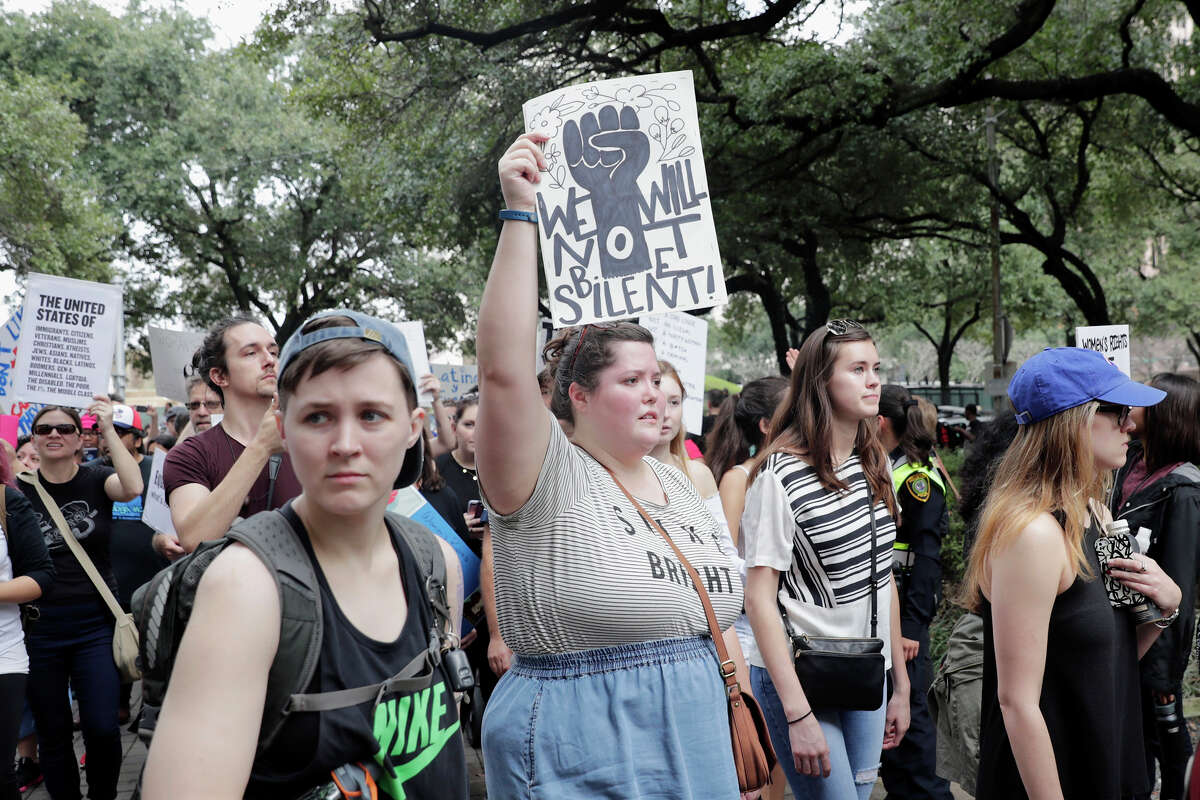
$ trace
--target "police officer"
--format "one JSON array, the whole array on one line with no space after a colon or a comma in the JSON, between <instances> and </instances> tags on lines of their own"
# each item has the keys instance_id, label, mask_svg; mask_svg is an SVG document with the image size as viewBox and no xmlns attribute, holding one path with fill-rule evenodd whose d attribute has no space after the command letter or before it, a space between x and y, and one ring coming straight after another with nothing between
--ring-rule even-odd
<instances>
[{"instance_id":1,"label":"police officer","mask_svg":"<svg viewBox=\"0 0 1200 800\"><path fill-rule=\"evenodd\" d=\"M889 798L910 800L952 800L948 782L936 774L936 730L925 698L931 678L931 663L929 655L929 627L941 599L941 543L949 528L945 481L932 464L930 455L934 441L933 428L926 423L915 399L903 386L885 385L880 396L879 435L892 460L894 487L900 503L901 521L894 547L893 567L900 600L900 617L906 665L911 685L911 723L907 734L897 748L883 752L881 774Z\"/></svg>"}]
</instances>

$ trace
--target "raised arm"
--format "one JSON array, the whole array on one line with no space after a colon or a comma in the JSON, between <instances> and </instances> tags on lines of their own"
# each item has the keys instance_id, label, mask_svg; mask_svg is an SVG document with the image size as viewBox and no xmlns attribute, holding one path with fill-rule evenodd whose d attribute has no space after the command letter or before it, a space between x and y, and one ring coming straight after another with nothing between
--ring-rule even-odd
<instances>
[{"instance_id":1,"label":"raised arm","mask_svg":"<svg viewBox=\"0 0 1200 800\"><path fill-rule=\"evenodd\" d=\"M109 450L115 472L104 481L104 489L109 498L118 502L127 502L142 494L144 487L141 472L133 457L122 442L113 424L113 409L111 401L103 395L95 395L89 413L95 416L102 436Z\"/></svg>"},{"instance_id":2,"label":"raised arm","mask_svg":"<svg viewBox=\"0 0 1200 800\"><path fill-rule=\"evenodd\" d=\"M510 513L521 507L533 492L549 441L550 430L534 369L537 316L537 227L529 222L505 220L480 308L477 336L480 399L476 439L476 456L481 487L493 509L500 513ZM536 187L546 163L540 148L546 137L536 134L524 134L515 141L498 163L501 186L507 209L536 211Z\"/></svg>"}]
</instances>

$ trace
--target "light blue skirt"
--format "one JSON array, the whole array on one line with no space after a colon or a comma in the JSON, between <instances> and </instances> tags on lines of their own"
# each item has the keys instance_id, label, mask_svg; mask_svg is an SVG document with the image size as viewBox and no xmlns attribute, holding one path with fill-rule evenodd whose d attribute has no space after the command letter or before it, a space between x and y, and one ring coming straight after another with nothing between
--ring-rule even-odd
<instances>
[{"instance_id":1,"label":"light blue skirt","mask_svg":"<svg viewBox=\"0 0 1200 800\"><path fill-rule=\"evenodd\" d=\"M513 668L502 677L488 703L483 722L483 752L489 800L549 800L601 798L616 800L736 800L740 794L731 752L727 705L713 644L709 637L662 640L554 655L516 657Z\"/></svg>"}]
</instances>

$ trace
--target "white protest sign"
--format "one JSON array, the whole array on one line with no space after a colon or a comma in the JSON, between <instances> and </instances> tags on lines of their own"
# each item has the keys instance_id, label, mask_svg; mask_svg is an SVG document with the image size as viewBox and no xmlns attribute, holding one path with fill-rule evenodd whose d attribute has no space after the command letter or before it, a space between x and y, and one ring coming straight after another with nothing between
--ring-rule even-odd
<instances>
[{"instance_id":1,"label":"white protest sign","mask_svg":"<svg viewBox=\"0 0 1200 800\"><path fill-rule=\"evenodd\" d=\"M537 331L535 338L536 343L535 362L535 372L540 373L545 367L545 361L542 354L543 349L549 340L553 337L554 331L554 326L551 320L544 318L539 318Z\"/></svg>"},{"instance_id":2,"label":"white protest sign","mask_svg":"<svg viewBox=\"0 0 1200 800\"><path fill-rule=\"evenodd\" d=\"M117 330L121 320L122 293L118 286L40 274L30 274L23 307L21 332L16 364L16 396L27 401L87 408L95 394L107 394L113 361Z\"/></svg>"},{"instance_id":3,"label":"white protest sign","mask_svg":"<svg viewBox=\"0 0 1200 800\"><path fill-rule=\"evenodd\" d=\"M194 353L202 344L205 334L197 331L176 331L149 325L149 343L155 382L155 390L160 396L179 401L189 400L187 393L185 368L190 366Z\"/></svg>"},{"instance_id":4,"label":"white protest sign","mask_svg":"<svg viewBox=\"0 0 1200 800\"><path fill-rule=\"evenodd\" d=\"M549 166L537 185L540 240L554 326L561 327L668 311L710 307L725 301L726 295L703 157L691 71L683 71L598 81L557 90L524 103L526 130L550 136L543 149Z\"/></svg>"},{"instance_id":5,"label":"white protest sign","mask_svg":"<svg viewBox=\"0 0 1200 800\"><path fill-rule=\"evenodd\" d=\"M150 481L143 510L142 521L154 530L172 535L177 539L178 537L174 527L167 499L163 477L164 464L167 453L161 449L155 451L151 468Z\"/></svg>"},{"instance_id":6,"label":"white protest sign","mask_svg":"<svg viewBox=\"0 0 1200 800\"><path fill-rule=\"evenodd\" d=\"M707 320L684 313L675 312L639 318L638 323L649 330L654 335L654 348L658 359L670 362L679 374L685 394L683 417L684 425L689 433L700 434L702 430L704 385L707 347Z\"/></svg>"},{"instance_id":7,"label":"white protest sign","mask_svg":"<svg viewBox=\"0 0 1200 800\"><path fill-rule=\"evenodd\" d=\"M432 373L422 323L418 321L395 322L396 326L405 337L416 374L412 378L419 384L420 379L423 375ZM419 404L424 407L432 407L432 395L422 392L419 396Z\"/></svg>"},{"instance_id":8,"label":"white protest sign","mask_svg":"<svg viewBox=\"0 0 1200 800\"><path fill-rule=\"evenodd\" d=\"M433 363L431 367L432 374L436 376L441 385L442 400L457 400L478 384L478 365L465 365L439 364Z\"/></svg>"},{"instance_id":9,"label":"white protest sign","mask_svg":"<svg viewBox=\"0 0 1200 800\"><path fill-rule=\"evenodd\" d=\"M1108 360L1122 370L1127 376L1131 376L1130 363L1130 338L1128 325L1110 325L1103 326L1077 327L1075 331L1077 347L1096 350L1105 355Z\"/></svg>"}]
</instances>

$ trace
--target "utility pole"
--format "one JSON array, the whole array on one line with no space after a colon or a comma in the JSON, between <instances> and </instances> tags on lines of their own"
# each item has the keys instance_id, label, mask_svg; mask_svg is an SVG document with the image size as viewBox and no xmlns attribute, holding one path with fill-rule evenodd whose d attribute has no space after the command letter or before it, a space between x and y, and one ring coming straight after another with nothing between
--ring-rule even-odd
<instances>
[{"instance_id":1,"label":"utility pole","mask_svg":"<svg viewBox=\"0 0 1200 800\"><path fill-rule=\"evenodd\" d=\"M988 386L994 409L999 409L1006 402L1005 365L1007 356L1005 338L1005 328L1001 296L999 213L998 193L998 162L995 131L996 115L993 106L989 105L986 112L986 141L988 149L988 173L990 204L989 246L991 265L992 327L993 340L992 379Z\"/></svg>"}]
</instances>

